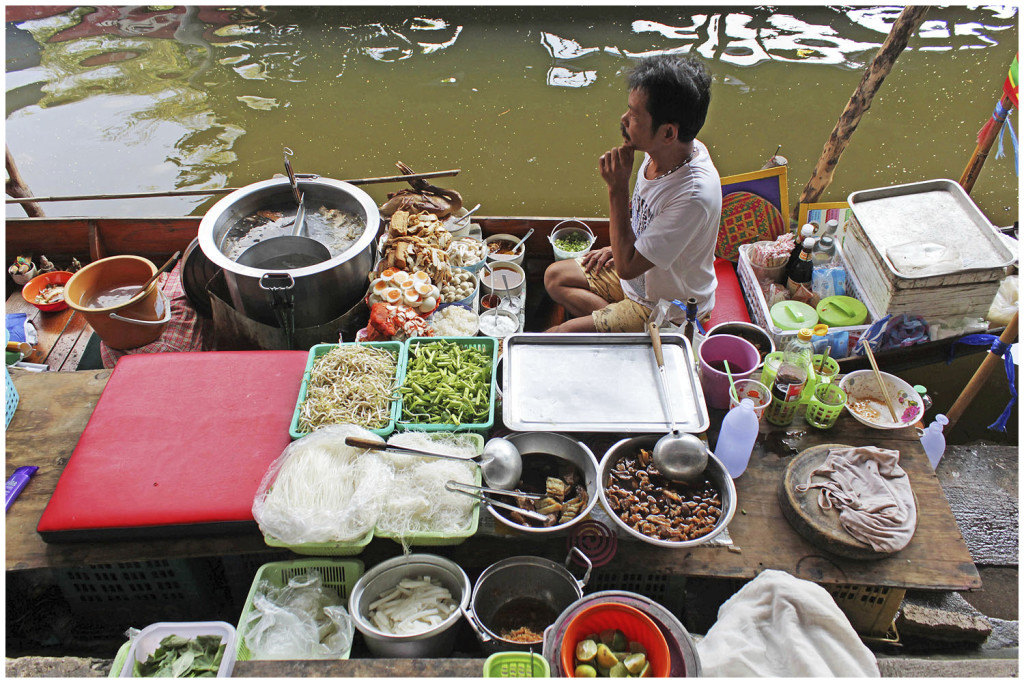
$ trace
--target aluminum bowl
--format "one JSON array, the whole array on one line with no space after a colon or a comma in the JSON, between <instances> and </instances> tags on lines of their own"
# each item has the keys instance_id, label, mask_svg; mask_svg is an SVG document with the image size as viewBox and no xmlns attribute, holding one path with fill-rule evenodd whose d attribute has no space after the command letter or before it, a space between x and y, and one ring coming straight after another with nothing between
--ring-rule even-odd
<instances>
[{"instance_id":1,"label":"aluminum bowl","mask_svg":"<svg viewBox=\"0 0 1024 683\"><path fill-rule=\"evenodd\" d=\"M452 652L458 630L457 625L470 600L471 584L465 572L451 560L431 554L411 554L389 559L375 566L358 579L350 594L348 608L355 625L362 635L370 651L377 657L398 658L444 657ZM368 618L369 605L404 579L427 576L438 581L449 590L459 606L451 615L440 624L427 631L412 635L393 635L378 630Z\"/></svg>"},{"instance_id":2,"label":"aluminum bowl","mask_svg":"<svg viewBox=\"0 0 1024 683\"><path fill-rule=\"evenodd\" d=\"M737 493L732 479L724 465L714 454L709 451L706 473L719 490L722 500L722 515L718 523L711 532L697 539L686 541L669 541L650 537L635 530L623 522L612 509L606 495L606 487L610 484L612 468L623 456L637 452L641 448L652 449L662 434L638 436L621 440L614 444L606 453L601 461L599 473L599 495L602 505L614 524L632 537L652 545L669 548L687 548L701 545L715 538L724 531L734 515L737 505Z\"/></svg>"},{"instance_id":3,"label":"aluminum bowl","mask_svg":"<svg viewBox=\"0 0 1024 683\"><path fill-rule=\"evenodd\" d=\"M598 490L598 463L591 450L583 443L561 434L545 432L517 432L504 437L516 446L520 454L543 453L568 461L578 467L583 474L588 496L588 503L575 518L566 523L547 527L532 527L516 523L504 515L503 511L491 505L487 505L487 510L498 520L504 524L525 533L544 534L559 532L569 528L586 518L597 502Z\"/></svg>"}]
</instances>

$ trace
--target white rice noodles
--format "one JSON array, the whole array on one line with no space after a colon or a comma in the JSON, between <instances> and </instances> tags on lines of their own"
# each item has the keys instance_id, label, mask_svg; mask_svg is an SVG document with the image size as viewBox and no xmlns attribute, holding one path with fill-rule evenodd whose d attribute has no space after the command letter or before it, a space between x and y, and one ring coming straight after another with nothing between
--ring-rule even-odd
<instances>
[{"instance_id":1,"label":"white rice noodles","mask_svg":"<svg viewBox=\"0 0 1024 683\"><path fill-rule=\"evenodd\" d=\"M471 526L476 503L473 498L446 490L446 482L451 480L467 484L474 484L477 465L469 459L477 455L477 446L467 436L448 433L429 434L414 432L394 434L388 441L392 444L464 457L468 460L463 462L389 453L384 454L384 459L394 470L394 482L377 522L377 529L403 537L417 533L456 533L465 531Z\"/></svg>"},{"instance_id":2,"label":"white rice noodles","mask_svg":"<svg viewBox=\"0 0 1024 683\"><path fill-rule=\"evenodd\" d=\"M439 625L457 609L457 605L448 589L432 578L424 576L420 578L407 578L400 581L396 587L383 593L369 605L367 616L373 625L382 632L395 635L413 635L427 631Z\"/></svg>"},{"instance_id":3,"label":"white rice noodles","mask_svg":"<svg viewBox=\"0 0 1024 683\"><path fill-rule=\"evenodd\" d=\"M369 431L353 425L331 425L323 428L290 444L267 471L253 504L253 515L262 531L288 545L356 540L374 528L394 479L394 471L377 453L345 446L345 436L357 436L370 439L380 439Z\"/></svg>"}]
</instances>

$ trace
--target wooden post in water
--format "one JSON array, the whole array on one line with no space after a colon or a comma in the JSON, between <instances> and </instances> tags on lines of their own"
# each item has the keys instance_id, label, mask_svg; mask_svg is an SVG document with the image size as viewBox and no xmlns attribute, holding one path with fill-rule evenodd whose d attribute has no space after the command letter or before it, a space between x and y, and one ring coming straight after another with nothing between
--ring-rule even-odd
<instances>
[{"instance_id":1,"label":"wooden post in water","mask_svg":"<svg viewBox=\"0 0 1024 683\"><path fill-rule=\"evenodd\" d=\"M1010 96L1004 93L1001 98L996 109L999 114L993 114L980 133L977 145L969 162L958 182L962 186L966 193L970 194L976 181L980 175L981 169L995 140L998 136L1009 113L1014 106ZM994 122L995 125L988 126L988 122Z\"/></svg>"},{"instance_id":2,"label":"wooden post in water","mask_svg":"<svg viewBox=\"0 0 1024 683\"><path fill-rule=\"evenodd\" d=\"M946 429L948 433L961 417L969 405L978 394L984 386L987 379L996 368L1004 367L1004 359L989 351L979 367L946 414L949 423ZM1002 343L1009 345L1016 339L1018 332L1018 313L1015 313L999 338Z\"/></svg>"},{"instance_id":3,"label":"wooden post in water","mask_svg":"<svg viewBox=\"0 0 1024 683\"><path fill-rule=\"evenodd\" d=\"M5 144L6 168L9 177L6 182L6 193L11 196L16 197L32 197L31 192L24 182L15 164L12 156ZM33 202L29 202L21 204L29 217L43 217L45 214L37 203Z\"/></svg>"},{"instance_id":4,"label":"wooden post in water","mask_svg":"<svg viewBox=\"0 0 1024 683\"><path fill-rule=\"evenodd\" d=\"M907 6L896 19L886 39L864 74L860 83L848 102L823 149L822 153L812 174L793 209L791 218L794 222L799 214L799 204L817 201L832 181L835 168L852 135L864 114L870 107L873 98L885 78L890 72L895 61L907 45L910 37L920 25L928 8L917 6Z\"/></svg>"}]
</instances>

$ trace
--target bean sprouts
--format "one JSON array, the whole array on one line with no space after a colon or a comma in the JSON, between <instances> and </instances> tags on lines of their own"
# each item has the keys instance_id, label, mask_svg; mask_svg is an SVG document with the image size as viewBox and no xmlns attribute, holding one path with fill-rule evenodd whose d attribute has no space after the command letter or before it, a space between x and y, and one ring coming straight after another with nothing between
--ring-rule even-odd
<instances>
[{"instance_id":1,"label":"bean sprouts","mask_svg":"<svg viewBox=\"0 0 1024 683\"><path fill-rule=\"evenodd\" d=\"M397 359L386 349L356 345L345 345L332 350L317 359L310 373L306 396L300 408L299 431L311 432L326 425L348 423L374 429L384 428L390 420L391 401L395 386Z\"/></svg>"}]
</instances>

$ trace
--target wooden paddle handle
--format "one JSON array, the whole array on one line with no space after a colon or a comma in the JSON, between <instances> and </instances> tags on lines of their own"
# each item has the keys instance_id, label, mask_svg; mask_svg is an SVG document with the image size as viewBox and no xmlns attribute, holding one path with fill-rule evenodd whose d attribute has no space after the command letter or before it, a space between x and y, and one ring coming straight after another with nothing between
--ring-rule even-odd
<instances>
[{"instance_id":1,"label":"wooden paddle handle","mask_svg":"<svg viewBox=\"0 0 1024 683\"><path fill-rule=\"evenodd\" d=\"M387 448L387 444L383 442L359 437L350 436L345 438L346 445L357 448L360 448L372 450L383 450Z\"/></svg>"},{"instance_id":2,"label":"wooden paddle handle","mask_svg":"<svg viewBox=\"0 0 1024 683\"><path fill-rule=\"evenodd\" d=\"M655 356L659 367L664 367L664 360L659 328L652 322L648 322L648 332L650 336Z\"/></svg>"}]
</instances>

